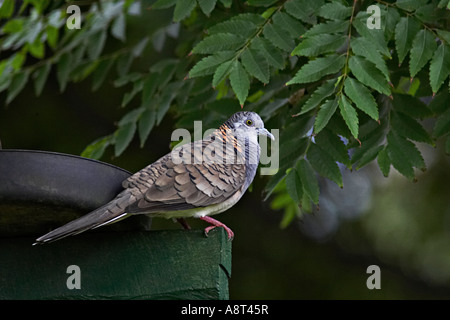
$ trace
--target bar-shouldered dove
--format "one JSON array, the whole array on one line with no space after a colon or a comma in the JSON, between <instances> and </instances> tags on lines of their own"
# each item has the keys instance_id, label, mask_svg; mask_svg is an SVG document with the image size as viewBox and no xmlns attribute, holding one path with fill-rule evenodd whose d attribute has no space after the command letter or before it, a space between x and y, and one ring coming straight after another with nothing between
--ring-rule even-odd
<instances>
[{"instance_id":1,"label":"bar-shouldered dove","mask_svg":"<svg viewBox=\"0 0 450 320\"><path fill-rule=\"evenodd\" d=\"M129 177L122 185L124 190L107 204L36 239L36 244L47 243L121 220L132 215L145 214L154 217L173 218L177 219L185 226L184 218L198 218L212 224L204 230L206 234L214 227L224 227L230 240L235 235L226 225L210 217L230 208L239 201L255 177L260 155L260 147L257 139L259 135L265 135L274 140L274 135L264 128L264 124L259 115L253 112L243 111L234 114L222 125L211 134L203 139L176 148L158 160Z\"/></svg>"}]
</instances>

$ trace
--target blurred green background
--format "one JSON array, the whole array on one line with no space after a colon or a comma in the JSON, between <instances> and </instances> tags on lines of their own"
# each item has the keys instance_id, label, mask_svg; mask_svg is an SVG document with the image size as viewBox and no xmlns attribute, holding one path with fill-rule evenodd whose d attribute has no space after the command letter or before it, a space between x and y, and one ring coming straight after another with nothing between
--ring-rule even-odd
<instances>
[{"instance_id":1,"label":"blurred green background","mask_svg":"<svg viewBox=\"0 0 450 320\"><path fill-rule=\"evenodd\" d=\"M234 230L232 273L230 288L230 299L450 299L450 162L440 145L436 149L419 145L427 165L427 172L418 174L418 182L413 183L400 176L392 169L389 178L384 178L376 165L370 165L359 171L350 172L344 168L344 190L325 180L321 180L320 208L296 221L284 230L279 227L283 212L270 209L270 201L263 202L261 193L268 177L256 177L252 188L237 205L217 218ZM75 84L70 83L65 92L61 93L53 69L41 97L37 98L30 83L10 105L4 105L5 93L0 94L0 138L4 149L25 149L44 150L79 155L89 143L100 137L110 134L116 129L115 122L131 109L139 106L133 100L127 108L120 108L120 103L127 88L114 88L110 81L96 92L92 92L90 79ZM137 138L119 159L114 156L110 147L102 160L133 172L137 171L161 157L170 150L170 135L175 126L175 119L170 110L161 124L153 129L144 148L140 148ZM129 30L145 28L150 34L171 18L170 13L158 12L149 19L149 13L131 22ZM156 57L173 55L175 42L168 37L161 53L148 50L132 67L146 69ZM369 290L366 285L367 269L371 265L378 265L381 270L381 290ZM181 228L178 224L162 219L153 219L154 229ZM189 221L193 228L205 228L203 221Z\"/></svg>"},{"instance_id":2,"label":"blurred green background","mask_svg":"<svg viewBox=\"0 0 450 320\"><path fill-rule=\"evenodd\" d=\"M450 171L449 160L440 147L435 149L424 147L423 152L428 168L427 172L419 174L418 182L412 183L392 171L389 178L384 178L376 166L369 166L360 171L350 172L344 169L344 190L322 179L320 206L314 213L294 222L285 231L279 228L282 212L270 210L270 201L263 202L261 194L266 177L256 177L252 192L248 192L238 204L218 218L234 230L232 276L230 282L230 298L237 299L450 299ZM0 137L4 149L31 149L52 151L79 155L90 141L114 131L114 122L127 111L118 106L123 92L119 89L106 88L92 94L89 81L71 85L61 94L53 74L41 97L37 98L28 86L12 104L0 107ZM173 117L168 116L151 134L143 150L136 140L120 158L115 158L109 149L102 160L134 172L151 163L169 151L170 135L174 127ZM369 290L366 286L368 265L378 265L381 270L381 290ZM162 219L154 219L153 227L157 229L179 228L178 224ZM193 228L204 228L204 222L190 221Z\"/></svg>"}]
</instances>

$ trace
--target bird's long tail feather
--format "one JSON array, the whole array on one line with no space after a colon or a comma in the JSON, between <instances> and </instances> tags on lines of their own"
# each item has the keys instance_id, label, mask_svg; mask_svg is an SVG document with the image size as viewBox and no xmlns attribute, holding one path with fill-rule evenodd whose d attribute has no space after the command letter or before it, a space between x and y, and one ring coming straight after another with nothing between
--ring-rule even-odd
<instances>
[{"instance_id":1,"label":"bird's long tail feather","mask_svg":"<svg viewBox=\"0 0 450 320\"><path fill-rule=\"evenodd\" d=\"M99 227L122 220L128 216L125 210L129 203L129 195L122 193L113 200L101 207L52 231L36 239L36 242L32 245L47 243L55 241L71 235L75 235L91 229Z\"/></svg>"}]
</instances>

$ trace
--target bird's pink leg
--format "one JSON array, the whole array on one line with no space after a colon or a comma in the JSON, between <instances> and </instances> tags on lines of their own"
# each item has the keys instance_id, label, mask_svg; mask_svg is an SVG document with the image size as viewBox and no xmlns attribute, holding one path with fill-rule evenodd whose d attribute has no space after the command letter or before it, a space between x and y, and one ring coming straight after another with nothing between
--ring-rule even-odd
<instances>
[{"instance_id":1,"label":"bird's pink leg","mask_svg":"<svg viewBox=\"0 0 450 320\"><path fill-rule=\"evenodd\" d=\"M227 233L228 237L228 241L229 239L230 241L234 238L234 234L233 231L224 224L208 216L203 216L205 217L200 217L200 219L205 221L211 224L211 226L207 227L204 231L207 236L209 232L209 231L215 228L216 227L223 227Z\"/></svg>"}]
</instances>

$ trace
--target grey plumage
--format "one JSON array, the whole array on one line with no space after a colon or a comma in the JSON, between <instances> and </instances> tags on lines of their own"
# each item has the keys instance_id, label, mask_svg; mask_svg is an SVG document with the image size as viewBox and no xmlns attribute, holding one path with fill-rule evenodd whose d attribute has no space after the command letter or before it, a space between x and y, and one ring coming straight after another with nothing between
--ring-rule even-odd
<instances>
[{"instance_id":1,"label":"grey plumage","mask_svg":"<svg viewBox=\"0 0 450 320\"><path fill-rule=\"evenodd\" d=\"M255 112L237 112L229 118L224 124L203 140L184 145L175 149L152 164L139 171L124 181L122 185L124 189L115 199L86 215L48 233L36 239L36 244L50 242L118 221L134 214L146 214L153 217L176 218L183 218L192 217L202 219L214 225L207 228L205 232L217 226L224 226L230 239L234 234L229 228L209 216L225 211L236 203L240 199L254 179L259 161L260 149L257 139L259 133L274 138L264 127L263 121Z\"/></svg>"}]
</instances>

